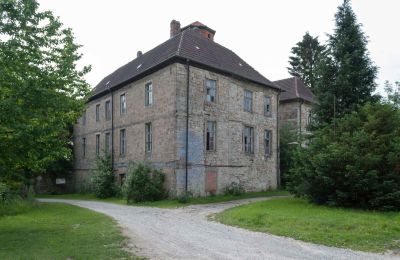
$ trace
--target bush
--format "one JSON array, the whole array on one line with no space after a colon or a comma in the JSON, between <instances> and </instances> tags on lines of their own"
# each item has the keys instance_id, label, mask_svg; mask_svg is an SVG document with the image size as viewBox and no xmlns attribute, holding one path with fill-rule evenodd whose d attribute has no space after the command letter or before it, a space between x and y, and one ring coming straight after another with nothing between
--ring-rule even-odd
<instances>
[{"instance_id":1,"label":"bush","mask_svg":"<svg viewBox=\"0 0 400 260\"><path fill-rule=\"evenodd\" d=\"M231 184L225 187L224 192L225 195L230 195L239 196L245 193L245 190L242 184L234 182L231 183Z\"/></svg>"},{"instance_id":2,"label":"bush","mask_svg":"<svg viewBox=\"0 0 400 260\"><path fill-rule=\"evenodd\" d=\"M22 213L27 211L33 207L34 203L32 199L33 198L29 198L23 199L5 183L4 182L0 182L0 218L1 216L10 215L14 215Z\"/></svg>"},{"instance_id":3,"label":"bush","mask_svg":"<svg viewBox=\"0 0 400 260\"><path fill-rule=\"evenodd\" d=\"M400 210L400 111L390 104L368 104L362 107L358 113L354 112L345 116L337 122L336 132L330 125L315 131L308 147L297 149L294 158L294 165L291 172L288 188L294 195L307 197L310 201L320 204L368 209L387 210Z\"/></svg>"},{"instance_id":4,"label":"bush","mask_svg":"<svg viewBox=\"0 0 400 260\"><path fill-rule=\"evenodd\" d=\"M91 188L95 196L99 198L106 198L115 196L117 192L117 187L115 181L115 176L112 168L112 164L110 155L106 154L97 157L95 167L91 172Z\"/></svg>"},{"instance_id":5,"label":"bush","mask_svg":"<svg viewBox=\"0 0 400 260\"><path fill-rule=\"evenodd\" d=\"M128 167L127 174L127 178L124 184L123 191L125 197L128 203L134 202L153 201L160 200L166 198L167 194L164 188L164 181L165 177L163 173L159 170L152 168L144 163L140 163L136 165L132 164Z\"/></svg>"},{"instance_id":6,"label":"bush","mask_svg":"<svg viewBox=\"0 0 400 260\"><path fill-rule=\"evenodd\" d=\"M300 141L296 129L294 129L287 124L281 126L279 135L280 139L280 167L281 187L284 188L286 187L287 180L289 177L289 171L293 164L293 155L298 146Z\"/></svg>"}]
</instances>

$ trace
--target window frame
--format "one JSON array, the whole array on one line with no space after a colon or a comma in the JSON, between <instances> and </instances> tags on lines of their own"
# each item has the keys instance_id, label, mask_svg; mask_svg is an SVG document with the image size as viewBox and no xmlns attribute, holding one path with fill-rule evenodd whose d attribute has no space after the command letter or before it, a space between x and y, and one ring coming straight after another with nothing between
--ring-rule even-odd
<instances>
[{"instance_id":1,"label":"window frame","mask_svg":"<svg viewBox=\"0 0 400 260\"><path fill-rule=\"evenodd\" d=\"M83 137L82 140L82 158L85 158L86 156L86 137Z\"/></svg>"},{"instance_id":2,"label":"window frame","mask_svg":"<svg viewBox=\"0 0 400 260\"><path fill-rule=\"evenodd\" d=\"M106 153L110 153L111 151L111 134L112 133L108 132L106 133L105 134L105 149L104 149Z\"/></svg>"},{"instance_id":3,"label":"window frame","mask_svg":"<svg viewBox=\"0 0 400 260\"><path fill-rule=\"evenodd\" d=\"M247 112L252 113L253 111L253 91L246 89L245 88L243 93L244 99L243 103L244 111ZM249 102L249 111L247 108L246 100L247 101ZM246 96L246 94L250 94L250 97Z\"/></svg>"},{"instance_id":4,"label":"window frame","mask_svg":"<svg viewBox=\"0 0 400 260\"><path fill-rule=\"evenodd\" d=\"M217 129L217 125L216 121L212 120L207 120L206 122L206 126L205 127L206 129L205 133L206 131L205 139L206 151L216 151L216 147ZM213 143L213 147L210 147L210 142L209 135L210 137L209 133L212 133L213 138L212 145ZM211 124L212 129L212 132L209 131L209 124Z\"/></svg>"},{"instance_id":5,"label":"window frame","mask_svg":"<svg viewBox=\"0 0 400 260\"><path fill-rule=\"evenodd\" d=\"M149 82L145 84L145 105L146 107L150 107L153 106L154 102L153 97L153 86L152 82Z\"/></svg>"},{"instance_id":6,"label":"window frame","mask_svg":"<svg viewBox=\"0 0 400 260\"><path fill-rule=\"evenodd\" d=\"M152 123L150 122L146 123L145 124L145 150L146 154L152 153L152 151L153 145L152 147L153 142L153 138Z\"/></svg>"},{"instance_id":7,"label":"window frame","mask_svg":"<svg viewBox=\"0 0 400 260\"><path fill-rule=\"evenodd\" d=\"M127 109L126 94L124 93L120 95L120 115L124 115L127 114Z\"/></svg>"},{"instance_id":8,"label":"window frame","mask_svg":"<svg viewBox=\"0 0 400 260\"><path fill-rule=\"evenodd\" d=\"M96 156L99 156L100 154L100 134L96 134L95 141L95 152Z\"/></svg>"},{"instance_id":9,"label":"window frame","mask_svg":"<svg viewBox=\"0 0 400 260\"><path fill-rule=\"evenodd\" d=\"M264 116L268 117L272 117L272 98L269 96L265 95L264 98ZM268 104L268 110L267 107L267 102ZM268 99L268 103L267 101Z\"/></svg>"},{"instance_id":10,"label":"window frame","mask_svg":"<svg viewBox=\"0 0 400 260\"><path fill-rule=\"evenodd\" d=\"M204 82L205 94L205 101L211 103L217 103L217 80L208 78L205 78ZM209 95L209 89L211 93L212 87L211 89L212 85L208 85L209 82L214 82L213 93L214 91L213 96Z\"/></svg>"},{"instance_id":11,"label":"window frame","mask_svg":"<svg viewBox=\"0 0 400 260\"><path fill-rule=\"evenodd\" d=\"M105 103L105 120L107 121L111 120L111 100L107 100Z\"/></svg>"},{"instance_id":12,"label":"window frame","mask_svg":"<svg viewBox=\"0 0 400 260\"><path fill-rule=\"evenodd\" d=\"M95 116L96 122L99 122L100 120L100 104L96 104L95 111Z\"/></svg>"},{"instance_id":13,"label":"window frame","mask_svg":"<svg viewBox=\"0 0 400 260\"><path fill-rule=\"evenodd\" d=\"M120 137L119 135L120 140L118 141L120 141L119 154L122 158L122 156L125 156L126 152L126 129L120 129Z\"/></svg>"},{"instance_id":14,"label":"window frame","mask_svg":"<svg viewBox=\"0 0 400 260\"><path fill-rule=\"evenodd\" d=\"M271 157L272 153L272 130L266 129L264 131L264 153L266 157ZM267 136L267 132L268 134L268 139ZM267 147L267 143L268 141L268 145ZM268 153L267 151L268 148Z\"/></svg>"},{"instance_id":15,"label":"window frame","mask_svg":"<svg viewBox=\"0 0 400 260\"><path fill-rule=\"evenodd\" d=\"M254 138L255 140L254 127L252 126L244 125L243 132L243 150L245 154L252 155L254 154L255 146L254 148L255 142ZM247 144L246 139L246 130L249 129L250 144ZM249 145L250 149L250 151L248 151L249 149L247 148Z\"/></svg>"}]
</instances>

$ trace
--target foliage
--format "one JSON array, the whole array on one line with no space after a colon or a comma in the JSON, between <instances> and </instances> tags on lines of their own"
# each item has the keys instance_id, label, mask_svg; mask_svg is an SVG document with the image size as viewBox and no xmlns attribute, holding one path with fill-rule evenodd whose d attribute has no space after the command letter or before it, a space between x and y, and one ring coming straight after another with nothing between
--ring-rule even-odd
<instances>
[{"instance_id":1,"label":"foliage","mask_svg":"<svg viewBox=\"0 0 400 260\"><path fill-rule=\"evenodd\" d=\"M164 185L165 175L159 170L151 167L143 163L137 164L132 164L128 167L126 180L124 184L123 191L125 197L128 203L137 202L151 201L155 201L160 200L166 198L167 194Z\"/></svg>"},{"instance_id":2,"label":"foliage","mask_svg":"<svg viewBox=\"0 0 400 260\"><path fill-rule=\"evenodd\" d=\"M281 198L253 203L233 208L216 215L216 219L225 224L241 227L256 231L264 232L281 236L289 237L299 240L336 247L349 248L356 250L375 252L383 252L387 250L392 250L397 251L400 247L400 243L398 239L400 236L400 213L367 211L348 209L335 208L310 204L306 200L294 198Z\"/></svg>"},{"instance_id":3,"label":"foliage","mask_svg":"<svg viewBox=\"0 0 400 260\"><path fill-rule=\"evenodd\" d=\"M71 29L63 27L61 22L49 11L42 12L38 10L39 4L34 0L2 0L0 4L0 149L0 170L3 178L24 181L44 172L49 164L57 160L71 158L71 135L69 128L77 119L84 107L85 98L90 88L82 77L90 70L89 66L78 70L76 64L82 56L77 52L80 46L74 43L74 37Z\"/></svg>"},{"instance_id":4,"label":"foliage","mask_svg":"<svg viewBox=\"0 0 400 260\"><path fill-rule=\"evenodd\" d=\"M184 193L186 194L179 195L177 199L179 203L185 204L189 203L191 198L193 197L192 194L188 193Z\"/></svg>"},{"instance_id":5,"label":"foliage","mask_svg":"<svg viewBox=\"0 0 400 260\"><path fill-rule=\"evenodd\" d=\"M300 142L298 135L287 123L281 126L279 135L280 139L280 143L279 147L280 153L280 167L281 187L285 188L290 168L292 167L293 161L293 153L297 148Z\"/></svg>"},{"instance_id":6,"label":"foliage","mask_svg":"<svg viewBox=\"0 0 400 260\"><path fill-rule=\"evenodd\" d=\"M86 209L70 205L54 203L50 204L45 203L41 203L25 213L14 216L0 217L0 259L131 259L132 257L126 250L126 238L122 235L119 227L111 218L99 213Z\"/></svg>"},{"instance_id":7,"label":"foliage","mask_svg":"<svg viewBox=\"0 0 400 260\"><path fill-rule=\"evenodd\" d=\"M27 211L32 208L34 204L32 200L30 199L23 199L17 194L15 190L10 188L6 183L2 182L0 182L0 217L3 216L14 215L22 213Z\"/></svg>"},{"instance_id":8,"label":"foliage","mask_svg":"<svg viewBox=\"0 0 400 260\"><path fill-rule=\"evenodd\" d=\"M332 122L334 117L340 117L345 114L357 110L358 106L377 99L371 95L376 87L375 81L377 74L377 68L370 59L367 47L368 40L361 28L353 11L349 0L344 0L343 4L338 7L338 11L335 15L335 26L334 33L330 35L327 45L327 49L322 56L316 70L316 77L315 92L318 102L314 110L317 121L323 124Z\"/></svg>"},{"instance_id":9,"label":"foliage","mask_svg":"<svg viewBox=\"0 0 400 260\"><path fill-rule=\"evenodd\" d=\"M292 76L296 76L302 79L304 83L312 89L313 91L315 83L315 71L321 55L324 49L324 48L319 42L318 37L313 37L307 32L303 37L302 41L298 42L295 47L292 48L291 52L293 56L290 56L289 59L290 67L288 67L288 71Z\"/></svg>"},{"instance_id":10,"label":"foliage","mask_svg":"<svg viewBox=\"0 0 400 260\"><path fill-rule=\"evenodd\" d=\"M96 157L96 163L94 168L91 172L91 187L93 192L96 197L101 198L107 198L115 196L117 193L117 189L115 181L115 175L112 167L111 156L106 153Z\"/></svg>"},{"instance_id":11,"label":"foliage","mask_svg":"<svg viewBox=\"0 0 400 260\"><path fill-rule=\"evenodd\" d=\"M400 81L396 81L393 86L393 84L389 83L389 81L386 81L384 87L387 94L387 101L392 104L399 109L400 109Z\"/></svg>"},{"instance_id":12,"label":"foliage","mask_svg":"<svg viewBox=\"0 0 400 260\"><path fill-rule=\"evenodd\" d=\"M297 149L294 158L294 165L290 173L289 190L298 196L304 196L313 202L320 204L383 210L400 210L400 111L395 109L392 105L376 103L372 104L368 103L358 111L347 115L338 121L336 132L330 125L315 131L308 147Z\"/></svg>"},{"instance_id":13,"label":"foliage","mask_svg":"<svg viewBox=\"0 0 400 260\"><path fill-rule=\"evenodd\" d=\"M224 195L230 195L239 196L244 194L245 192L245 190L242 184L241 183L233 182L232 183L225 187L224 190Z\"/></svg>"}]
</instances>

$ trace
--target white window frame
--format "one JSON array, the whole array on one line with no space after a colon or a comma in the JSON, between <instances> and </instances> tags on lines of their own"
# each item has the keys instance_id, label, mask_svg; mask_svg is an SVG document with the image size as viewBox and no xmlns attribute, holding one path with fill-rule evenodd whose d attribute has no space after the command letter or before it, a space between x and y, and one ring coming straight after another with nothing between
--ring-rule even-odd
<instances>
[{"instance_id":1,"label":"white window frame","mask_svg":"<svg viewBox=\"0 0 400 260\"><path fill-rule=\"evenodd\" d=\"M271 107L272 109L271 102L272 100L270 96L264 96L264 116L269 117L273 116L272 115L272 114Z\"/></svg>"},{"instance_id":2,"label":"white window frame","mask_svg":"<svg viewBox=\"0 0 400 260\"><path fill-rule=\"evenodd\" d=\"M208 102L212 103L216 103L217 101L217 81L215 80L206 78L205 81L205 100Z\"/></svg>"},{"instance_id":3,"label":"white window frame","mask_svg":"<svg viewBox=\"0 0 400 260\"><path fill-rule=\"evenodd\" d=\"M127 109L126 96L125 94L126 93L120 95L120 115L123 115L127 113Z\"/></svg>"},{"instance_id":4,"label":"white window frame","mask_svg":"<svg viewBox=\"0 0 400 260\"><path fill-rule=\"evenodd\" d=\"M152 82L150 82L145 84L145 106L147 107L151 107L153 104L153 87Z\"/></svg>"}]
</instances>

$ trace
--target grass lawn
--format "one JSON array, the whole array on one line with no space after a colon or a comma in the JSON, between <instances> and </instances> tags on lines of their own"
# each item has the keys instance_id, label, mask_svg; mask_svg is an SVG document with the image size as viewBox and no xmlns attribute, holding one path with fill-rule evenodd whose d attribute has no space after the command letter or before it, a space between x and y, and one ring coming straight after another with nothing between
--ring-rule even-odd
<instances>
[{"instance_id":1,"label":"grass lawn","mask_svg":"<svg viewBox=\"0 0 400 260\"><path fill-rule=\"evenodd\" d=\"M276 191L254 192L246 193L242 195L238 196L228 195L221 195L195 198L191 198L188 203L181 203L175 199L168 199L159 201L149 202L135 203L129 205L138 206L147 206L163 208L173 208L182 207L190 205L223 202L242 199L260 197L278 196L283 195L288 195L288 192L284 191ZM98 201L107 202L126 205L126 200L117 198L101 199L96 198L93 194L65 194L63 195L37 195L36 198L49 198L70 199L91 200Z\"/></svg>"},{"instance_id":2,"label":"grass lawn","mask_svg":"<svg viewBox=\"0 0 400 260\"><path fill-rule=\"evenodd\" d=\"M74 206L62 204L53 204L39 203L28 211L14 216L6 216L0 217L0 259L132 259L133 257L123 249L125 240L115 222L110 218L102 214Z\"/></svg>"},{"instance_id":3,"label":"grass lawn","mask_svg":"<svg viewBox=\"0 0 400 260\"><path fill-rule=\"evenodd\" d=\"M264 232L329 246L348 248L356 250L375 252L383 252L387 250L400 250L400 213L390 213L372 212L357 210L332 208L313 205L301 199L291 198L278 198L273 200L258 202L229 209L217 215L216 219L225 224L246 228L252 230Z\"/></svg>"}]
</instances>

